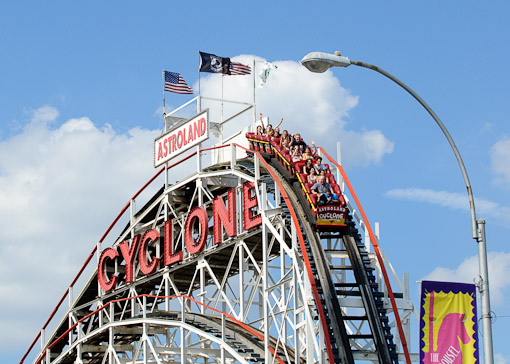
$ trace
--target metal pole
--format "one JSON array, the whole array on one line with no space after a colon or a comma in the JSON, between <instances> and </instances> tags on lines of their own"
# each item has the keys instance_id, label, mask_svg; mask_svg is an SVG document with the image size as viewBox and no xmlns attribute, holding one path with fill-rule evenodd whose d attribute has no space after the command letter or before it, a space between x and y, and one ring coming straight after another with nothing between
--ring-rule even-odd
<instances>
[{"instance_id":1,"label":"metal pole","mask_svg":"<svg viewBox=\"0 0 510 364\"><path fill-rule=\"evenodd\" d=\"M480 219L477 220L479 237L478 244L479 268L480 279L479 288L482 306L482 312L481 316L483 335L484 357L485 363L489 364L493 364L493 349L490 302L489 289L488 263L486 247L485 230L485 220Z\"/></svg>"},{"instance_id":2,"label":"metal pole","mask_svg":"<svg viewBox=\"0 0 510 364\"><path fill-rule=\"evenodd\" d=\"M166 130L166 122L165 117L166 113L165 104L165 71L163 68L162 72L163 90L163 115L165 126L165 132Z\"/></svg>"},{"instance_id":3,"label":"metal pole","mask_svg":"<svg viewBox=\"0 0 510 364\"><path fill-rule=\"evenodd\" d=\"M408 86L396 77L384 70L374 65L363 62L350 60L350 64L370 69L375 71L385 76L399 85L421 104L432 117L446 137L454 153L457 160L463 176L467 191L469 200L472 224L472 237L478 242L478 256L480 281L479 290L481 298L482 310L481 316L483 332L484 359L485 364L493 364L493 351L489 287L488 267L486 250L485 233L485 221L481 219L477 221L473 194L468 175L460 154L451 136L445 126L436 114L422 98Z\"/></svg>"},{"instance_id":4,"label":"metal pole","mask_svg":"<svg viewBox=\"0 0 510 364\"><path fill-rule=\"evenodd\" d=\"M199 61L198 76L198 93L199 97L201 95L200 84L200 73L201 63L202 57L201 59L200 50L198 53L199 57Z\"/></svg>"},{"instance_id":5,"label":"metal pole","mask_svg":"<svg viewBox=\"0 0 510 364\"><path fill-rule=\"evenodd\" d=\"M254 58L253 60L253 123L257 122L256 121L256 62Z\"/></svg>"}]
</instances>

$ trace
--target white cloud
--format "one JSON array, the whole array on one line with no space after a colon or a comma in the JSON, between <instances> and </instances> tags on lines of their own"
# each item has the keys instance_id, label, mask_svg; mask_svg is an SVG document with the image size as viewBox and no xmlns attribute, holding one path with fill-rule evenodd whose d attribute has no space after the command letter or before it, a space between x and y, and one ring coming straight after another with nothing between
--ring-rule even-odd
<instances>
[{"instance_id":1,"label":"white cloud","mask_svg":"<svg viewBox=\"0 0 510 364\"><path fill-rule=\"evenodd\" d=\"M152 164L152 151L153 139L161 132L135 128L124 134L119 134L107 125L99 129L88 117L75 118L58 125L58 109L46 106L33 111L30 122L16 135L0 142L0 227L1 234L0 249L0 305L3 309L0 315L0 351L20 345L22 349L27 347L42 325L103 233L132 195L156 172Z\"/></svg>"},{"instance_id":2,"label":"white cloud","mask_svg":"<svg viewBox=\"0 0 510 364\"><path fill-rule=\"evenodd\" d=\"M510 286L510 253L498 252L489 252L488 257L489 277L491 305L494 307L500 306L505 304L505 294L508 294ZM479 282L478 260L478 256L473 256L464 260L458 267L453 269L441 267L436 268L429 274L422 280L429 280L446 281L468 283Z\"/></svg>"},{"instance_id":3,"label":"white cloud","mask_svg":"<svg viewBox=\"0 0 510 364\"><path fill-rule=\"evenodd\" d=\"M343 147L343 162L365 165L378 163L384 155L392 153L394 145L378 130L355 131L347 121L350 112L358 103L358 97L352 95L350 91L342 87L338 79L329 71L323 74L312 73L295 61L278 61L273 63L278 67L272 70L264 87L256 89L257 115L260 111L269 118L274 127L283 116L284 122L279 129L300 132L308 143L315 139L329 151L336 151L336 141L341 140ZM223 85L223 94L225 99L251 103L253 99L253 76L236 76L206 75L202 74L201 85L201 95L221 99ZM253 66L254 57L249 54L232 58L236 61ZM224 115L230 115L240 110L241 106L233 107L224 103ZM221 119L221 112L211 112L211 118ZM250 122L252 115L251 111L246 115L245 126ZM261 58L255 57L258 62L266 61ZM231 132L239 130L239 124ZM198 83L193 86L198 91Z\"/></svg>"},{"instance_id":4,"label":"white cloud","mask_svg":"<svg viewBox=\"0 0 510 364\"><path fill-rule=\"evenodd\" d=\"M467 194L454 193L445 191L437 191L429 189L415 188L402 188L400 189L393 189L386 192L384 196L391 198L434 204L458 210L469 211L469 202ZM478 213L488 218L492 218L497 223L506 227L510 227L510 207L502 206L496 202L475 198L475 206Z\"/></svg>"},{"instance_id":5,"label":"white cloud","mask_svg":"<svg viewBox=\"0 0 510 364\"><path fill-rule=\"evenodd\" d=\"M344 131L342 141L342 159L345 159L354 164L360 165L376 164L380 162L384 155L393 153L394 143L390 141L384 136L380 130L368 130L361 133L350 131Z\"/></svg>"},{"instance_id":6,"label":"white cloud","mask_svg":"<svg viewBox=\"0 0 510 364\"><path fill-rule=\"evenodd\" d=\"M499 175L495 182L509 184L510 182L510 138L506 137L499 141L492 147L490 151L491 161L491 165L492 169L496 175Z\"/></svg>"},{"instance_id":7,"label":"white cloud","mask_svg":"<svg viewBox=\"0 0 510 364\"><path fill-rule=\"evenodd\" d=\"M49 106L43 106L33 111L31 111L31 122L34 123L46 123L51 122L56 120L59 115L59 113L57 109L53 107Z\"/></svg>"},{"instance_id":8,"label":"white cloud","mask_svg":"<svg viewBox=\"0 0 510 364\"><path fill-rule=\"evenodd\" d=\"M497 364L507 364L508 362L507 358L505 358L502 354L498 353L497 352L494 356L494 363Z\"/></svg>"}]
</instances>

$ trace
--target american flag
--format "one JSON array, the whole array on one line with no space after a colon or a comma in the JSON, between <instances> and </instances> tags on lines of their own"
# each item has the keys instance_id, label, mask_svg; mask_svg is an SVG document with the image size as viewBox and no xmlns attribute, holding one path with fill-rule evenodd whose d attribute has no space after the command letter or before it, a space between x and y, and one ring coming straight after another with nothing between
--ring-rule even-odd
<instances>
[{"instance_id":1,"label":"american flag","mask_svg":"<svg viewBox=\"0 0 510 364\"><path fill-rule=\"evenodd\" d=\"M230 67L230 74L233 75L247 75L251 74L251 68L247 65L242 64L237 62L231 62Z\"/></svg>"},{"instance_id":2,"label":"american flag","mask_svg":"<svg viewBox=\"0 0 510 364\"><path fill-rule=\"evenodd\" d=\"M164 85L164 90L167 91L176 93L181 94L193 94L193 91L187 84L179 73L164 71L165 82Z\"/></svg>"}]
</instances>

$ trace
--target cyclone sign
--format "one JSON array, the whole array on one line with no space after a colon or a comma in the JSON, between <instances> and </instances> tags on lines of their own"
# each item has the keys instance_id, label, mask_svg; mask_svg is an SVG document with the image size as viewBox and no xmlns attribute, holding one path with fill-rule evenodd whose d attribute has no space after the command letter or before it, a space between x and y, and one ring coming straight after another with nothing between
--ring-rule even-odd
<instances>
[{"instance_id":1,"label":"cyclone sign","mask_svg":"<svg viewBox=\"0 0 510 364\"><path fill-rule=\"evenodd\" d=\"M328 205L324 206L318 206L316 212L317 220L317 225L325 226L333 226L341 224L345 224L346 208L334 205Z\"/></svg>"},{"instance_id":2,"label":"cyclone sign","mask_svg":"<svg viewBox=\"0 0 510 364\"><path fill-rule=\"evenodd\" d=\"M184 124L162 135L155 140L154 147L154 166L157 167L178 155L208 139L209 135L209 129L208 110L205 110L198 114L184 123Z\"/></svg>"},{"instance_id":3,"label":"cyclone sign","mask_svg":"<svg viewBox=\"0 0 510 364\"><path fill-rule=\"evenodd\" d=\"M242 186L242 203L237 203L236 187L232 188L228 191L228 208L221 196L215 196L212 205L212 210L207 211L203 206L196 206L190 210L184 220L184 245L180 250L176 250L180 237L173 233L173 220L165 221L163 225L159 225L149 229L102 251L98 262L98 282L101 289L106 292L114 290L121 281L129 283L154 273L159 269L176 264L183 261L185 251L188 256L199 254L203 251L213 247L207 247L207 240L209 233L209 216L212 216L213 224L212 228L214 245L221 244L223 240L223 229L229 237L236 237L240 230L248 231L262 224L262 216L255 212L258 208L258 201L254 190L257 188L253 182L245 182ZM238 226L237 211L238 205L242 210L243 223ZM123 277L118 273L111 273L118 270L118 266L124 266L125 272ZM150 250L149 246L155 246L155 252Z\"/></svg>"}]
</instances>

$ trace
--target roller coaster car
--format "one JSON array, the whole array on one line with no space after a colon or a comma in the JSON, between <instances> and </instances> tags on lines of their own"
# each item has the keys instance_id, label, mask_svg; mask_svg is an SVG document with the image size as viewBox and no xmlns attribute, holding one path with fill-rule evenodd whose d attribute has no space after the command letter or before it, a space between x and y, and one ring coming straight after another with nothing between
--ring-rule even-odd
<instances>
[{"instance_id":1,"label":"roller coaster car","mask_svg":"<svg viewBox=\"0 0 510 364\"><path fill-rule=\"evenodd\" d=\"M341 191L340 187L336 182L333 175L330 173L326 173L326 177L328 178L330 184L338 198L338 205L331 205L321 206L318 202L318 195L312 192L311 187L312 189L313 184L307 182L308 175L303 173L297 173L298 180L301 185L303 193L306 198L317 221L316 226L319 231L341 231L345 226L346 228L345 218L348 211L346 206L346 202Z\"/></svg>"},{"instance_id":2,"label":"roller coaster car","mask_svg":"<svg viewBox=\"0 0 510 364\"><path fill-rule=\"evenodd\" d=\"M274 155L290 174L292 176L298 180L301 186L302 192L309 204L308 208L312 210L313 215L317 221L316 226L319 231L342 231L346 226L345 220L348 210L340 187L336 182L334 177L330 172L329 165L325 164L327 169L326 176L334 192L339 198L339 205L331 205L319 206L318 201L318 195L311 191L312 184L308 182L308 174L301 173L306 161L301 161L293 162L288 150L284 150L280 147L279 138L270 138L249 132L245 135L250 143L250 149Z\"/></svg>"}]
</instances>

